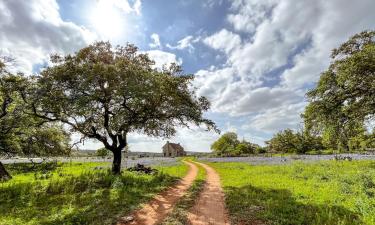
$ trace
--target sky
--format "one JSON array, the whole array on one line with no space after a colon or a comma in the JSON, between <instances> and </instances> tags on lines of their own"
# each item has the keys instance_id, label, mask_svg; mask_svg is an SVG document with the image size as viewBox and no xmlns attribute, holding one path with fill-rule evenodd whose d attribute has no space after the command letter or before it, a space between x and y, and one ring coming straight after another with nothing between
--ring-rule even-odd
<instances>
[{"instance_id":1,"label":"sky","mask_svg":"<svg viewBox=\"0 0 375 225\"><path fill-rule=\"evenodd\" d=\"M49 64L49 54L54 53L68 54L99 40L109 41L115 45L123 45L129 42L138 46L142 52L147 52L158 67L173 62L179 63L187 74L195 74L194 84L198 95L206 96L211 102L212 107L204 116L215 121L222 133L230 131L236 131L239 137L261 145L275 133L283 129L300 129L302 125L300 116L306 105L305 93L314 86L321 72L327 68L330 62L331 49L337 47L351 36L361 31L375 29L375 0L369 0L218 0L49 0L0 0L0 55L10 56L15 59L13 70L31 74L37 73ZM210 145L220 135L198 127L178 128L177 135L168 141L180 143L189 151L210 151ZM165 139L153 138L137 133L131 133L128 139L131 151L145 151L160 152ZM87 140L80 145L80 149L97 149L103 145L92 140ZM79 134L74 134L73 140L79 139Z\"/></svg>"}]
</instances>

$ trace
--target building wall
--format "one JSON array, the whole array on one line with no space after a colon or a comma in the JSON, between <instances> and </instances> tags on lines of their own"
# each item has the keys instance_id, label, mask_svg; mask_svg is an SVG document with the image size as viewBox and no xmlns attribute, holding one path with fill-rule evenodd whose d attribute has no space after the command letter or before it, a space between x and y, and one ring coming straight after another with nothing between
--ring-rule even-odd
<instances>
[{"instance_id":1,"label":"building wall","mask_svg":"<svg viewBox=\"0 0 375 225\"><path fill-rule=\"evenodd\" d=\"M173 148L173 147L167 144L164 146L163 147L163 153L164 157L174 157L183 156L185 155L183 150Z\"/></svg>"}]
</instances>

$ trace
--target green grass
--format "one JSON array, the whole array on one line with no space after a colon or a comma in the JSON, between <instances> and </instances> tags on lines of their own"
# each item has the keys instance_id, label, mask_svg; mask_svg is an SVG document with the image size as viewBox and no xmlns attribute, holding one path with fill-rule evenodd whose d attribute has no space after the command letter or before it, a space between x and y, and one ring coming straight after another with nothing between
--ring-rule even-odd
<instances>
[{"instance_id":1,"label":"green grass","mask_svg":"<svg viewBox=\"0 0 375 225\"><path fill-rule=\"evenodd\" d=\"M191 187L187 190L186 194L180 199L169 216L165 219L161 225L187 225L189 224L187 216L190 208L194 206L195 202L198 198L200 193L203 189L205 182L206 173L205 169L198 164L196 164L198 167L199 171L196 179L193 183Z\"/></svg>"},{"instance_id":2,"label":"green grass","mask_svg":"<svg viewBox=\"0 0 375 225\"><path fill-rule=\"evenodd\" d=\"M324 224L375 224L375 161L358 161L348 162L327 161L310 164L297 163L289 165L272 165L253 166L243 163L210 163L220 174L226 197L226 202L233 224Z\"/></svg>"},{"instance_id":3,"label":"green grass","mask_svg":"<svg viewBox=\"0 0 375 225\"><path fill-rule=\"evenodd\" d=\"M181 165L177 166L156 166L152 168L154 168L158 170L158 171L162 173L167 174L174 177L180 177L180 178L186 175L189 168L187 164L181 163Z\"/></svg>"},{"instance_id":4,"label":"green grass","mask_svg":"<svg viewBox=\"0 0 375 225\"><path fill-rule=\"evenodd\" d=\"M6 182L0 183L0 225L35 224L39 224L44 225L51 224L112 224L119 216L128 214L141 203L148 200L156 193L175 182L177 178L183 176L187 169L186 165L179 165L167 167L158 167L162 172L156 175L147 175L130 172L125 172L120 176L115 176L110 173L107 168L110 165L106 163L70 163L66 164L58 164L56 168L49 169L41 173L39 168L36 171L27 173L20 172L19 168L9 168L13 175L13 179Z\"/></svg>"}]
</instances>

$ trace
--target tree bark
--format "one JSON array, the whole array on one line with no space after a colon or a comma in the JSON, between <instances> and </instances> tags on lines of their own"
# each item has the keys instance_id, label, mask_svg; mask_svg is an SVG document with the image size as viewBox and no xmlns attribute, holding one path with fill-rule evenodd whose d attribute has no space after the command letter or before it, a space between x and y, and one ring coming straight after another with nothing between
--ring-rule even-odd
<instances>
[{"instance_id":1,"label":"tree bark","mask_svg":"<svg viewBox=\"0 0 375 225\"><path fill-rule=\"evenodd\" d=\"M121 149L117 149L113 151L113 156L112 173L115 174L120 174L121 172L121 157L122 159Z\"/></svg>"},{"instance_id":2,"label":"tree bark","mask_svg":"<svg viewBox=\"0 0 375 225\"><path fill-rule=\"evenodd\" d=\"M0 181L4 181L8 180L12 178L10 174L7 172L4 166L1 162L0 160Z\"/></svg>"}]
</instances>

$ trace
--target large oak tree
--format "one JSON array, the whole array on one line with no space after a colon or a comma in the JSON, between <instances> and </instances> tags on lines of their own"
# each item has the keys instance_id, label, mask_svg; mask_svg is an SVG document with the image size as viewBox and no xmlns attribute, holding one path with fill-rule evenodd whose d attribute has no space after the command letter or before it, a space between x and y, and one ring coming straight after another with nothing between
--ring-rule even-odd
<instances>
[{"instance_id":1,"label":"large oak tree","mask_svg":"<svg viewBox=\"0 0 375 225\"><path fill-rule=\"evenodd\" d=\"M343 149L348 150L348 141L355 136L363 134L365 129L364 125L366 121L374 121L375 111L375 31L365 31L355 35L332 52L332 62L328 69L322 73L318 83L316 87L308 92L307 96L310 103L306 108L304 115L306 128L317 131L323 134L323 138L333 147L337 147Z\"/></svg>"},{"instance_id":2,"label":"large oak tree","mask_svg":"<svg viewBox=\"0 0 375 225\"><path fill-rule=\"evenodd\" d=\"M52 59L53 65L42 71L40 75L34 77L34 86L29 94L31 99L30 105L36 116L51 121L58 121L70 126L72 131L79 132L86 138L92 138L101 142L114 156L112 169L113 173L120 173L121 165L121 152L127 145L127 135L132 132L137 132L152 136L168 137L174 135L178 126L204 125L209 129L217 130L213 121L203 118L203 112L208 110L210 105L207 99L203 97L196 97L191 85L194 75L184 75L179 65L173 64L162 69L154 69L154 63L146 54L140 53L136 47L129 44L123 47L119 46L113 48L109 42L98 42L80 50L76 53L64 56L54 55Z\"/></svg>"}]
</instances>

